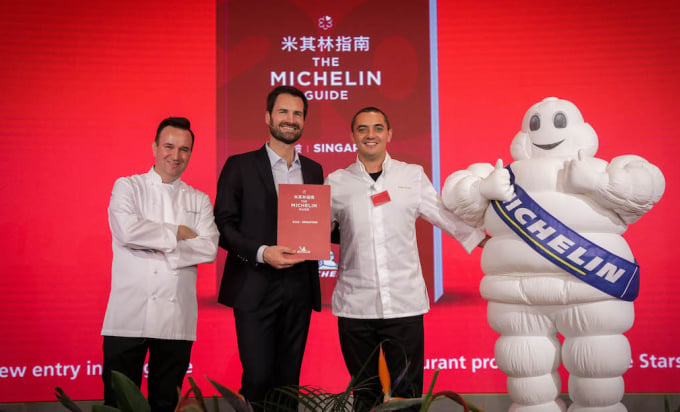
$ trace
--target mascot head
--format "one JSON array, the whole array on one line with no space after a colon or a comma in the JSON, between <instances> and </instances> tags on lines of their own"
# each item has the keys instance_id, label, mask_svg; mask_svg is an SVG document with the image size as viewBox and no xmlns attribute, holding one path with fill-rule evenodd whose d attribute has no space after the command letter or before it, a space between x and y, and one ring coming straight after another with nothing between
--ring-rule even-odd
<instances>
[{"instance_id":1,"label":"mascot head","mask_svg":"<svg viewBox=\"0 0 680 412\"><path fill-rule=\"evenodd\" d=\"M549 97L533 105L526 113L523 119L521 131L517 133L511 145L511 154L514 160L521 160L533 158L563 158L568 159L577 158L580 150L584 156L590 157L594 156L598 147L598 138L593 128L585 122L578 108L571 102L553 97Z\"/></svg>"}]
</instances>

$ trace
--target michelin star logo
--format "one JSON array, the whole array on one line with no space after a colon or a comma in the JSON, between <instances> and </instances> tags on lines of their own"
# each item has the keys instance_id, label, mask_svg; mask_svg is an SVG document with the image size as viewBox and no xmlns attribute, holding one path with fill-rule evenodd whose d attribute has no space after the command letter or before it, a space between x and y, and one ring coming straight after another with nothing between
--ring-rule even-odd
<instances>
[{"instance_id":1,"label":"michelin star logo","mask_svg":"<svg viewBox=\"0 0 680 412\"><path fill-rule=\"evenodd\" d=\"M318 19L318 27L324 30L328 30L333 27L333 18L327 15Z\"/></svg>"}]
</instances>

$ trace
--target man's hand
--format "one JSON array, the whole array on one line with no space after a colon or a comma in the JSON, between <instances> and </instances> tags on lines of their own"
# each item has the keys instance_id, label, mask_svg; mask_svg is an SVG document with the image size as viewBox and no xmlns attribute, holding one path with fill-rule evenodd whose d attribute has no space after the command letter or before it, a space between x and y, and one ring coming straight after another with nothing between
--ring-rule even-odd
<instances>
[{"instance_id":1,"label":"man's hand","mask_svg":"<svg viewBox=\"0 0 680 412\"><path fill-rule=\"evenodd\" d=\"M178 241L195 238L198 236L193 230L188 227L183 225L179 225L178 228L176 237Z\"/></svg>"},{"instance_id":2,"label":"man's hand","mask_svg":"<svg viewBox=\"0 0 680 412\"><path fill-rule=\"evenodd\" d=\"M477 247L482 248L484 248L485 245L490 238L491 240L491 236L487 234L485 234L485 238L481 240Z\"/></svg>"},{"instance_id":3,"label":"man's hand","mask_svg":"<svg viewBox=\"0 0 680 412\"><path fill-rule=\"evenodd\" d=\"M263 258L266 263L277 269L281 269L288 268L296 264L304 261L304 259L298 258L295 250L287 247L276 245L278 246L270 246L266 247L263 254Z\"/></svg>"}]
</instances>

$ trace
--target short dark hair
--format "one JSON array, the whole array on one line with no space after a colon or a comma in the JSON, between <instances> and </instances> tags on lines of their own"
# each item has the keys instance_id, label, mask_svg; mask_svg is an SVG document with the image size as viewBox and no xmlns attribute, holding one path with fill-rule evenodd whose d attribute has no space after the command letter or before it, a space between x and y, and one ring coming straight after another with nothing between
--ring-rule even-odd
<instances>
[{"instance_id":1,"label":"short dark hair","mask_svg":"<svg viewBox=\"0 0 680 412\"><path fill-rule=\"evenodd\" d=\"M160 134L164 128L169 126L184 130L189 131L192 139L192 149L194 142L194 134L190 127L191 126L190 122L187 118L181 117L168 117L162 121L158 126L155 139L155 143L158 144L159 140Z\"/></svg>"},{"instance_id":2,"label":"short dark hair","mask_svg":"<svg viewBox=\"0 0 680 412\"><path fill-rule=\"evenodd\" d=\"M266 104L266 108L267 112L271 115L273 110L274 105L279 95L284 94L288 94L302 99L304 106L304 117L305 119L307 114L308 108L308 101L304 93L300 90L292 86L279 86L274 89L268 94Z\"/></svg>"},{"instance_id":3,"label":"short dark hair","mask_svg":"<svg viewBox=\"0 0 680 412\"><path fill-rule=\"evenodd\" d=\"M387 129L390 130L391 128L389 120L387 115L380 109L376 107L374 107L368 106L370 107L365 107L361 109L356 113L352 119L351 126L351 130L353 133L354 129L355 123L358 116L362 113L366 113L373 112L382 114L384 118L386 125Z\"/></svg>"}]
</instances>

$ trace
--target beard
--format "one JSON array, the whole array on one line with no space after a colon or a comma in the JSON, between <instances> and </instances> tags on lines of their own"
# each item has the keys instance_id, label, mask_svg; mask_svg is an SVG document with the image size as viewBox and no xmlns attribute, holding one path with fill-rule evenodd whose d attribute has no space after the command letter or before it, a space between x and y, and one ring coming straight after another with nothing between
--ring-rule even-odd
<instances>
[{"instance_id":1,"label":"beard","mask_svg":"<svg viewBox=\"0 0 680 412\"><path fill-rule=\"evenodd\" d=\"M298 141L301 137L302 131L303 129L297 125L293 123L289 123L283 122L275 126L270 120L269 127L271 136L277 140L282 142L286 144L293 144ZM284 126L290 126L296 129L292 131L283 131L282 128Z\"/></svg>"}]
</instances>

